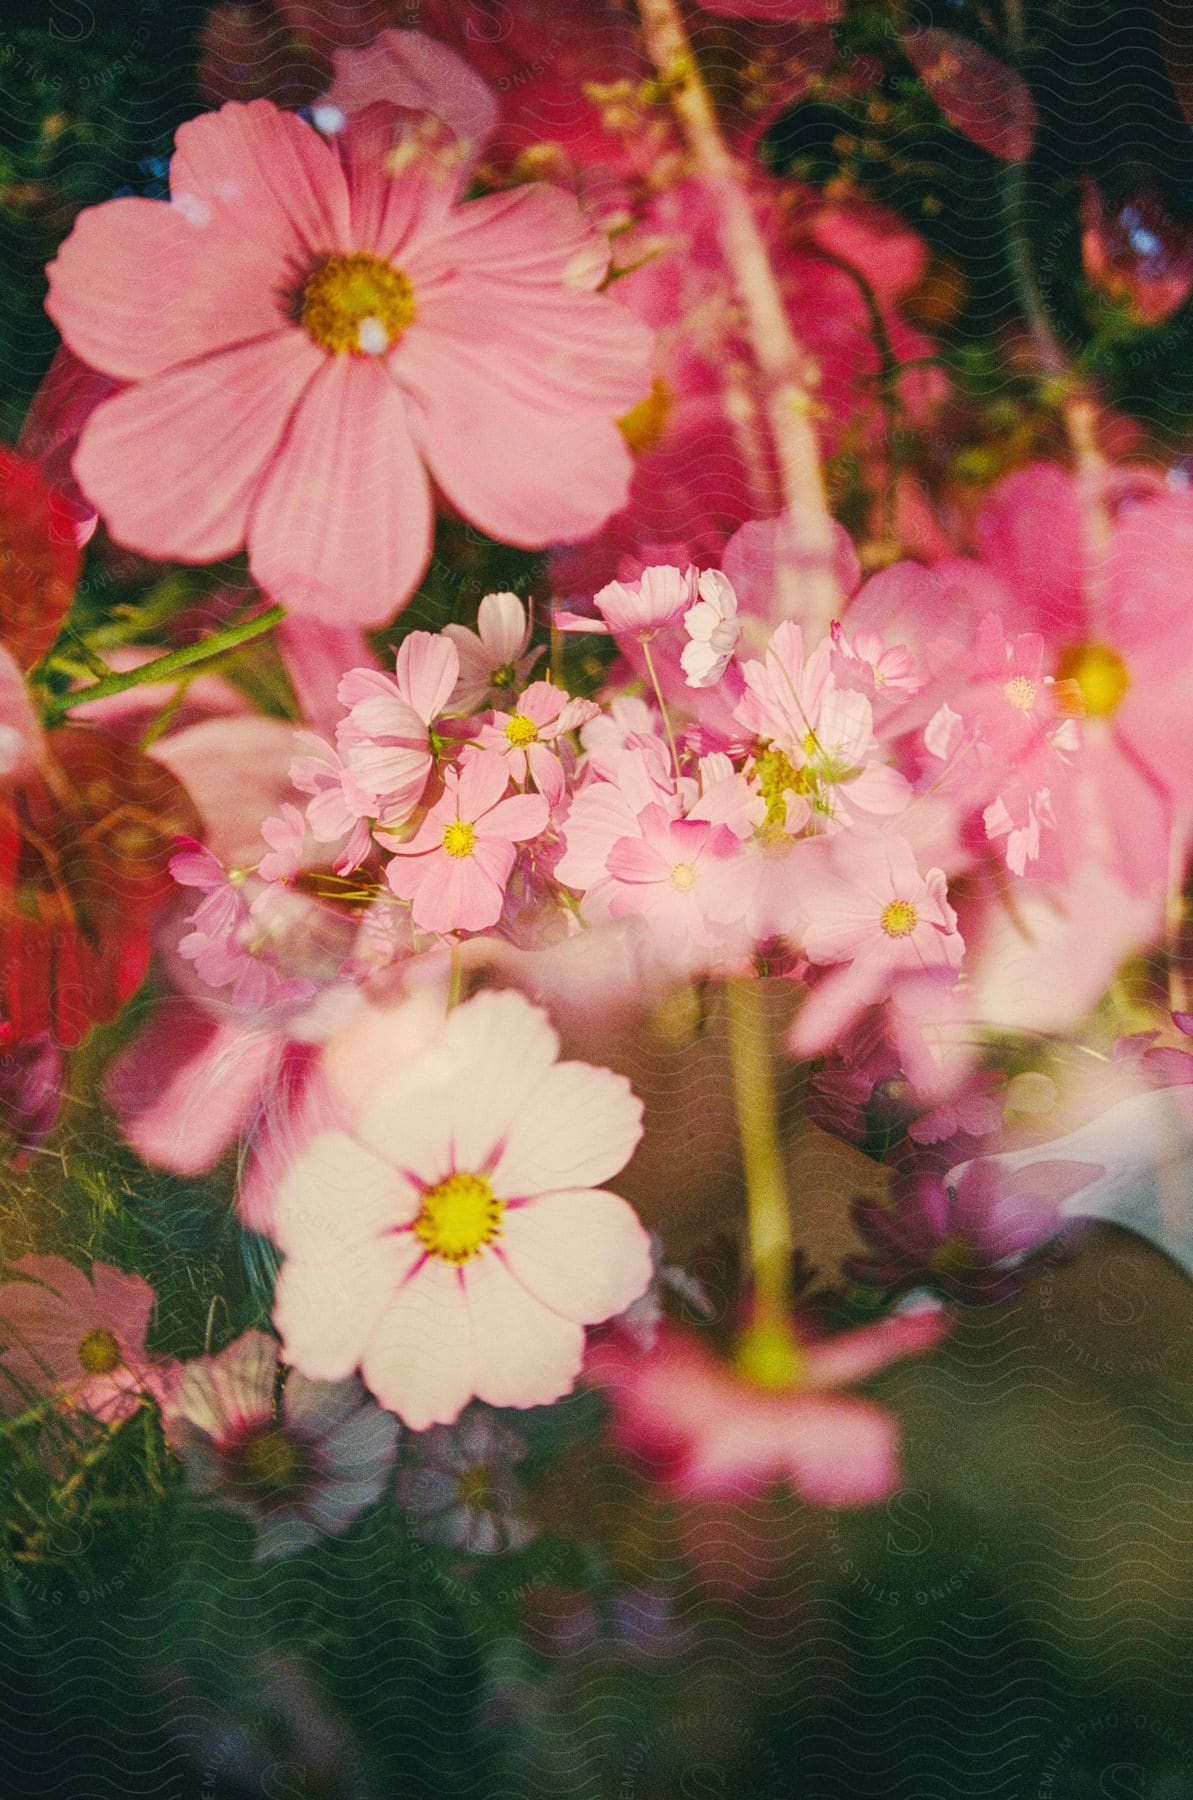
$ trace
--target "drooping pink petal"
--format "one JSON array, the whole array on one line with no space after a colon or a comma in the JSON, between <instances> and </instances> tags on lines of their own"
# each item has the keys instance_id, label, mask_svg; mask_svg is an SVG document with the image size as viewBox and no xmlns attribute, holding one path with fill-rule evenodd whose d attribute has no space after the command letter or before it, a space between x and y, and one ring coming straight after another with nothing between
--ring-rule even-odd
<instances>
[{"instance_id":1,"label":"drooping pink petal","mask_svg":"<svg viewBox=\"0 0 1193 1800\"><path fill-rule=\"evenodd\" d=\"M277 335L215 355L133 386L99 406L85 427L72 465L79 484L103 515L111 534L120 542L149 556L203 562L231 554L243 546L256 491L303 391L325 363L322 351L301 335L285 329Z\"/></svg>"},{"instance_id":2,"label":"drooping pink petal","mask_svg":"<svg viewBox=\"0 0 1193 1800\"><path fill-rule=\"evenodd\" d=\"M553 1193L505 1212L500 1243L501 1254L515 1279L548 1308L580 1324L599 1323L623 1311L645 1292L654 1274L649 1237L627 1203L605 1190L579 1189Z\"/></svg>"},{"instance_id":3,"label":"drooping pink petal","mask_svg":"<svg viewBox=\"0 0 1193 1800\"><path fill-rule=\"evenodd\" d=\"M432 513L427 477L410 438L401 397L372 359L344 356L324 365L306 392L253 507L247 533L253 576L275 600L338 624L378 625L390 619L415 587L431 555Z\"/></svg>"}]
</instances>

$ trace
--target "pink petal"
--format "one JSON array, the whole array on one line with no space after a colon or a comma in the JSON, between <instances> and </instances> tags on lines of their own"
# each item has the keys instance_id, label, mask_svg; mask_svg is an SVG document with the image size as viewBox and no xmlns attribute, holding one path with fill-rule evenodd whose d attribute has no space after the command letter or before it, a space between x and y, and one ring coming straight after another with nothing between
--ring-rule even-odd
<instances>
[{"instance_id":1,"label":"pink petal","mask_svg":"<svg viewBox=\"0 0 1193 1800\"><path fill-rule=\"evenodd\" d=\"M509 787L509 771L503 756L491 751L471 749L465 752L459 771L456 789L459 818L475 822L497 805Z\"/></svg>"},{"instance_id":2,"label":"pink petal","mask_svg":"<svg viewBox=\"0 0 1193 1800\"><path fill-rule=\"evenodd\" d=\"M278 630L277 644L305 720L317 729L330 734L343 715L337 694L338 683L346 669L374 666L373 654L363 633L357 627L337 627L308 618L286 618Z\"/></svg>"},{"instance_id":3,"label":"pink petal","mask_svg":"<svg viewBox=\"0 0 1193 1800\"><path fill-rule=\"evenodd\" d=\"M140 198L122 198L82 211L48 271L50 290L45 306L71 349L94 368L124 379L141 379L239 343L278 332L288 322L278 290L284 269L255 239L241 240L219 225L195 226L172 206Z\"/></svg>"},{"instance_id":4,"label":"pink petal","mask_svg":"<svg viewBox=\"0 0 1193 1800\"><path fill-rule=\"evenodd\" d=\"M517 794L499 802L481 817L482 837L502 839L513 843L533 838L545 829L551 814L546 800L537 794Z\"/></svg>"},{"instance_id":5,"label":"pink petal","mask_svg":"<svg viewBox=\"0 0 1193 1800\"><path fill-rule=\"evenodd\" d=\"M210 1014L178 998L161 1006L138 1036L111 1066L104 1084L107 1103L115 1111L126 1139L146 1162L186 1175L209 1169L255 1115L264 1083L281 1055L278 1039L221 1023Z\"/></svg>"},{"instance_id":6,"label":"pink petal","mask_svg":"<svg viewBox=\"0 0 1193 1800\"><path fill-rule=\"evenodd\" d=\"M248 533L251 566L256 580L274 597L293 609L342 624L378 625L391 619L414 589L430 558L433 513L426 476L412 443L402 399L375 361L346 355L325 362L293 418L285 442L272 464L253 510Z\"/></svg>"},{"instance_id":7,"label":"pink petal","mask_svg":"<svg viewBox=\"0 0 1193 1800\"><path fill-rule=\"evenodd\" d=\"M218 354L134 386L100 405L85 427L73 461L74 474L118 541L149 556L199 562L213 561L243 547L253 499L301 394L325 360L322 353L298 331L284 330L272 337Z\"/></svg>"},{"instance_id":8,"label":"pink petal","mask_svg":"<svg viewBox=\"0 0 1193 1800\"><path fill-rule=\"evenodd\" d=\"M514 1278L498 1256L488 1254L475 1258L461 1269L475 1349L474 1389L478 1397L492 1405L523 1407L549 1403L571 1391L583 1360L584 1328L544 1306Z\"/></svg>"},{"instance_id":9,"label":"pink petal","mask_svg":"<svg viewBox=\"0 0 1193 1800\"><path fill-rule=\"evenodd\" d=\"M841 1507L872 1504L888 1496L898 1483L897 1432L894 1420L880 1408L867 1401L844 1395L822 1400L808 1395L800 1405L798 1421L793 1418L782 1456L793 1487L814 1505Z\"/></svg>"},{"instance_id":10,"label":"pink petal","mask_svg":"<svg viewBox=\"0 0 1193 1800\"><path fill-rule=\"evenodd\" d=\"M1010 162L1021 162L1031 155L1038 126L1038 114L1030 91L1021 78L1005 63L989 54L968 38L934 27L909 32L901 38L902 47L939 107L956 129L990 154Z\"/></svg>"},{"instance_id":11,"label":"pink petal","mask_svg":"<svg viewBox=\"0 0 1193 1800\"><path fill-rule=\"evenodd\" d=\"M506 1210L499 1245L500 1253L516 1280L546 1307L581 1325L597 1324L625 1310L646 1291L654 1273L649 1238L630 1206L619 1197L603 1190L583 1189L553 1193L520 1207Z\"/></svg>"},{"instance_id":12,"label":"pink petal","mask_svg":"<svg viewBox=\"0 0 1193 1800\"><path fill-rule=\"evenodd\" d=\"M310 125L264 100L231 104L183 124L176 135L176 150L170 166L171 202L199 227L209 219L232 226L242 245L267 245L278 263L298 257L352 250L347 188L336 154Z\"/></svg>"},{"instance_id":13,"label":"pink petal","mask_svg":"<svg viewBox=\"0 0 1193 1800\"><path fill-rule=\"evenodd\" d=\"M445 1061L453 1072L453 1135L457 1168L476 1170L488 1166L513 1121L534 1099L552 1070L559 1052L559 1038L544 1012L513 990L483 992L449 1014L445 1034Z\"/></svg>"},{"instance_id":14,"label":"pink petal","mask_svg":"<svg viewBox=\"0 0 1193 1800\"><path fill-rule=\"evenodd\" d=\"M423 247L412 267L425 278L453 275L462 267L484 276L537 289L563 283L570 288L597 288L607 272L610 256L608 238L595 232L574 198L558 187L535 183L468 201L454 210L450 223Z\"/></svg>"},{"instance_id":15,"label":"pink petal","mask_svg":"<svg viewBox=\"0 0 1193 1800\"><path fill-rule=\"evenodd\" d=\"M625 1167L642 1136L643 1107L624 1076L580 1062L562 1062L545 1071L524 1105L511 1117L504 1135L504 1149L492 1176L497 1192L506 1197L527 1197L553 1190L594 1186L614 1176Z\"/></svg>"},{"instance_id":16,"label":"pink petal","mask_svg":"<svg viewBox=\"0 0 1193 1800\"><path fill-rule=\"evenodd\" d=\"M342 1259L346 1253L414 1220L421 1204L419 1194L400 1171L342 1133L326 1130L315 1137L300 1153L282 1180L273 1201L271 1233L286 1255L320 1265Z\"/></svg>"},{"instance_id":17,"label":"pink petal","mask_svg":"<svg viewBox=\"0 0 1193 1800\"><path fill-rule=\"evenodd\" d=\"M419 928L430 932L447 933L459 930L481 931L496 923L500 915L504 897L503 884L479 864L476 856L451 857L433 855L422 868L422 879L413 900L413 917Z\"/></svg>"},{"instance_id":18,"label":"pink petal","mask_svg":"<svg viewBox=\"0 0 1193 1800\"><path fill-rule=\"evenodd\" d=\"M353 1254L317 1264L288 1258L284 1263L275 1290L273 1318L280 1335L286 1360L313 1380L341 1380L358 1367L368 1343L387 1307L394 1303L402 1287L426 1252L414 1233L406 1231L371 1242Z\"/></svg>"},{"instance_id":19,"label":"pink petal","mask_svg":"<svg viewBox=\"0 0 1193 1800\"><path fill-rule=\"evenodd\" d=\"M368 1341L361 1364L363 1379L381 1404L398 1414L411 1429L424 1430L437 1423L452 1424L474 1391L474 1350L468 1309L459 1272L453 1266L430 1257L399 1292Z\"/></svg>"},{"instance_id":20,"label":"pink petal","mask_svg":"<svg viewBox=\"0 0 1193 1800\"><path fill-rule=\"evenodd\" d=\"M433 233L448 214L464 172L450 150L434 142L421 149L403 143L403 133L412 127L390 103L372 104L354 114L336 142L344 166L350 194L353 239L356 244L402 266L428 233Z\"/></svg>"},{"instance_id":21,"label":"pink petal","mask_svg":"<svg viewBox=\"0 0 1193 1800\"><path fill-rule=\"evenodd\" d=\"M459 656L455 645L437 633L415 631L403 640L396 657L396 680L402 695L422 721L429 723L443 711L457 682L459 674Z\"/></svg>"},{"instance_id":22,"label":"pink petal","mask_svg":"<svg viewBox=\"0 0 1193 1800\"><path fill-rule=\"evenodd\" d=\"M893 1361L931 1349L946 1335L950 1327L950 1317L942 1311L924 1311L891 1316L873 1325L855 1328L809 1346L806 1351L805 1381L818 1389L850 1384L865 1379Z\"/></svg>"},{"instance_id":23,"label":"pink petal","mask_svg":"<svg viewBox=\"0 0 1193 1800\"><path fill-rule=\"evenodd\" d=\"M411 397L411 431L438 484L467 519L501 541L527 549L588 536L625 503L632 471L630 454L612 418L561 416L534 404L517 383L512 392L502 372L500 326L493 320L480 343L474 318L470 342L446 338L438 331L412 326L394 358L395 373ZM589 354L599 358L605 351L599 338L590 344Z\"/></svg>"},{"instance_id":24,"label":"pink petal","mask_svg":"<svg viewBox=\"0 0 1193 1800\"><path fill-rule=\"evenodd\" d=\"M415 30L383 30L364 51L340 50L333 52L334 82L324 100L348 116L381 99L394 107L432 113L447 125L469 158L478 151L494 130L499 114L498 102L487 85L463 59L445 45Z\"/></svg>"}]
</instances>

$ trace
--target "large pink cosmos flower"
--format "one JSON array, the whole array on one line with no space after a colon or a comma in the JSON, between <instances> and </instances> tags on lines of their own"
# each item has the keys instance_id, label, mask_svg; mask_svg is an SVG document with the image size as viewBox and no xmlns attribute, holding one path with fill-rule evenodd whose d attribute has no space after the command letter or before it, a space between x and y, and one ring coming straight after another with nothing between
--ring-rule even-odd
<instances>
[{"instance_id":1,"label":"large pink cosmos flower","mask_svg":"<svg viewBox=\"0 0 1193 1800\"><path fill-rule=\"evenodd\" d=\"M26 1279L0 1284L0 1399L7 1411L15 1396L18 1405L33 1393L45 1393L63 1406L74 1407L109 1423L129 1417L137 1410L143 1393L159 1399L171 1382L173 1365L146 1352L144 1340L155 1297L152 1288L139 1276L125 1274L108 1264L94 1263L90 1277L59 1256L29 1255L11 1266L14 1273Z\"/></svg>"},{"instance_id":2,"label":"large pink cosmos flower","mask_svg":"<svg viewBox=\"0 0 1193 1800\"><path fill-rule=\"evenodd\" d=\"M429 1000L422 1034L409 1024L409 1007L359 1020L328 1049L327 1074L346 1111L347 1129L321 1132L298 1154L275 1194L269 1230L286 1256L276 1293L275 1318L289 1362L312 1378L340 1379L358 1368L376 1397L416 1429L453 1421L473 1395L497 1406L545 1405L570 1390L582 1360L585 1327L623 1311L648 1287L652 1271L649 1239L625 1201L598 1186L624 1168L641 1135L641 1106L624 1077L580 1063L558 1061L559 1039L543 1013L514 991L482 993L443 1017Z\"/></svg>"},{"instance_id":3,"label":"large pink cosmos flower","mask_svg":"<svg viewBox=\"0 0 1193 1800\"><path fill-rule=\"evenodd\" d=\"M247 547L257 583L291 608L343 624L387 621L414 590L429 560L432 526L431 480L474 523L501 540L531 548L588 534L625 501L631 460L614 422L649 386L650 334L617 303L594 292L608 268L608 245L587 226L574 200L552 187L528 187L456 205L467 167L456 150L390 107L368 107L333 142L262 100L191 120L177 134L169 204L125 197L82 212L51 270L48 309L71 349L93 367L131 385L90 416L74 460L75 475L118 541L155 557L205 563Z\"/></svg>"},{"instance_id":4,"label":"large pink cosmos flower","mask_svg":"<svg viewBox=\"0 0 1193 1800\"><path fill-rule=\"evenodd\" d=\"M652 1353L645 1357L611 1340L598 1346L586 1367L586 1378L606 1388L614 1405L614 1439L657 1478L683 1496L741 1500L779 1481L813 1504L837 1507L864 1505L887 1497L898 1483L897 1434L893 1419L873 1402L839 1391L899 1358L931 1348L949 1328L947 1318L937 1311L900 1315L829 1338L800 1344L800 1367L792 1386L780 1389L760 1386L716 1359L696 1338L666 1327Z\"/></svg>"}]
</instances>

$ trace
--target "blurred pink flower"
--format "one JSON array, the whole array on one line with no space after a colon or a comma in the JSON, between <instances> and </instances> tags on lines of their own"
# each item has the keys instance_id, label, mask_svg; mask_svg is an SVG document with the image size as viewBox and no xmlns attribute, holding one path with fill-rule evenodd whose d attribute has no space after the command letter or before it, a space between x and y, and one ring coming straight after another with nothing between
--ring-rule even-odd
<instances>
[{"instance_id":1,"label":"blurred pink flower","mask_svg":"<svg viewBox=\"0 0 1193 1800\"><path fill-rule=\"evenodd\" d=\"M390 888L401 899L411 901L414 923L422 930L442 933L483 930L498 922L518 843L534 837L548 825L548 801L536 794L509 794L509 772L504 758L492 751L466 748L458 768L445 771L443 795L430 810L412 838L390 844L394 854L386 872Z\"/></svg>"},{"instance_id":2,"label":"blurred pink flower","mask_svg":"<svg viewBox=\"0 0 1193 1800\"><path fill-rule=\"evenodd\" d=\"M525 1514L525 1495L514 1469L527 1455L526 1441L489 1410L472 1404L453 1426L440 1425L406 1436L404 1464L397 1479L397 1495L414 1533L425 1541L478 1556L525 1547L537 1534Z\"/></svg>"},{"instance_id":3,"label":"blurred pink flower","mask_svg":"<svg viewBox=\"0 0 1193 1800\"><path fill-rule=\"evenodd\" d=\"M278 1344L263 1331L249 1330L219 1353L185 1363L163 1408L164 1431L194 1490L249 1519L257 1535L254 1558L259 1563L295 1554L325 1536L339 1534L380 1498L396 1453L398 1422L371 1402L357 1380L327 1383L308 1380L293 1370L287 1373L278 1403Z\"/></svg>"},{"instance_id":4,"label":"blurred pink flower","mask_svg":"<svg viewBox=\"0 0 1193 1800\"><path fill-rule=\"evenodd\" d=\"M641 1135L641 1107L624 1077L580 1063L558 1063L559 1039L542 1012L515 992L486 992L444 1014L430 998L355 1025L328 1049L328 1075L347 1117L347 1129L317 1134L284 1175L273 1199L270 1232L286 1256L276 1292L275 1317L289 1361L314 1377L338 1379L358 1367L377 1398L415 1429L453 1421L473 1395L497 1407L545 1404L569 1391L581 1363L585 1327L621 1312L646 1289L652 1273L649 1239L625 1202L598 1186L625 1166Z\"/></svg>"},{"instance_id":5,"label":"blurred pink flower","mask_svg":"<svg viewBox=\"0 0 1193 1800\"><path fill-rule=\"evenodd\" d=\"M1003 1299L1021 1290L1033 1257L1072 1225L1063 1216L1064 1203L1103 1174L1101 1166L1073 1161L1040 1161L1013 1171L992 1160L978 1158L966 1164L953 1183L929 1170L895 1179L889 1201L855 1200L850 1217L869 1248L868 1256L849 1258L846 1267L852 1279L883 1287L930 1286L950 1300L982 1304Z\"/></svg>"},{"instance_id":6,"label":"blurred pink flower","mask_svg":"<svg viewBox=\"0 0 1193 1800\"><path fill-rule=\"evenodd\" d=\"M759 1386L713 1356L696 1338L665 1326L655 1349L645 1357L610 1337L592 1349L585 1378L607 1390L614 1412L613 1439L654 1477L682 1496L742 1500L780 1481L814 1505L840 1507L869 1504L888 1496L898 1484L897 1437L894 1421L875 1403L838 1391L900 1358L932 1348L949 1328L945 1314L927 1311L897 1316L829 1338L801 1342L796 1380L786 1389Z\"/></svg>"},{"instance_id":7,"label":"blurred pink flower","mask_svg":"<svg viewBox=\"0 0 1193 1800\"><path fill-rule=\"evenodd\" d=\"M77 1408L109 1423L135 1414L143 1395L160 1398L171 1377L172 1364L146 1352L144 1339L155 1300L153 1289L140 1276L126 1274L105 1263L93 1263L90 1277L58 1255L28 1255L10 1266L13 1273L26 1279L0 1283L0 1372L5 1380L5 1411L16 1401L18 1409L42 1392L63 1406Z\"/></svg>"},{"instance_id":8,"label":"blurred pink flower","mask_svg":"<svg viewBox=\"0 0 1193 1800\"><path fill-rule=\"evenodd\" d=\"M263 100L228 106L181 126L171 170L171 204L125 197L82 212L50 270L49 310L71 349L91 365L131 385L91 414L74 460L75 474L119 541L153 556L206 563L247 546L255 580L293 610L341 623L382 624L414 591L430 557L432 511L429 475L469 520L503 541L532 547L589 533L624 500L631 468L614 421L648 386L649 335L619 304L593 292L607 268L607 248L560 190L530 187L454 204L466 171L444 146L386 107L366 109L330 145L304 122Z\"/></svg>"}]
</instances>

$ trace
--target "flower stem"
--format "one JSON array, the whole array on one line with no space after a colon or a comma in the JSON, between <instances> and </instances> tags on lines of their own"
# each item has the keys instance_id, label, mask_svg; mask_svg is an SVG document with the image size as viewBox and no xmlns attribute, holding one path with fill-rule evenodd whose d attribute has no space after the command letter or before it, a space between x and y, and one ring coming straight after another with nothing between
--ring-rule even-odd
<instances>
[{"instance_id":1,"label":"flower stem","mask_svg":"<svg viewBox=\"0 0 1193 1800\"><path fill-rule=\"evenodd\" d=\"M45 707L45 722L49 725L58 724L77 707L119 695L134 688L164 680L207 663L270 632L285 616L282 606L276 605L247 619L229 626L198 643L180 648L130 670L113 673L85 687L52 698Z\"/></svg>"},{"instance_id":2,"label":"flower stem","mask_svg":"<svg viewBox=\"0 0 1193 1800\"><path fill-rule=\"evenodd\" d=\"M678 782L681 769L676 743L670 718L648 642L644 637L642 641L642 649L645 663L662 717L671 754L675 776Z\"/></svg>"},{"instance_id":3,"label":"flower stem","mask_svg":"<svg viewBox=\"0 0 1193 1800\"><path fill-rule=\"evenodd\" d=\"M754 1291L753 1331L766 1330L790 1339L789 1292L792 1244L786 1180L780 1143L771 1040L762 983L751 976L733 976L725 985L727 1028L746 1189L749 1245Z\"/></svg>"},{"instance_id":4,"label":"flower stem","mask_svg":"<svg viewBox=\"0 0 1193 1800\"><path fill-rule=\"evenodd\" d=\"M722 251L731 272L763 390L763 403L777 459L784 501L790 513L794 552L790 562L776 571L783 614L798 617L811 639L824 636L842 605L834 569L832 525L806 375L807 359L792 330L785 301L739 165L728 147L675 0L637 0L644 43L682 131L696 176L703 182L716 209Z\"/></svg>"}]
</instances>

